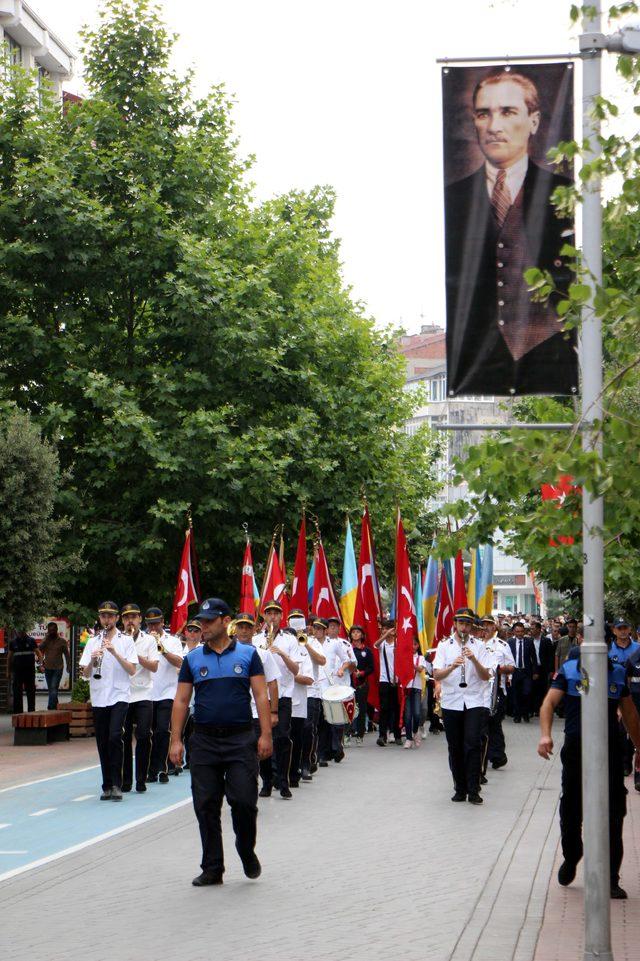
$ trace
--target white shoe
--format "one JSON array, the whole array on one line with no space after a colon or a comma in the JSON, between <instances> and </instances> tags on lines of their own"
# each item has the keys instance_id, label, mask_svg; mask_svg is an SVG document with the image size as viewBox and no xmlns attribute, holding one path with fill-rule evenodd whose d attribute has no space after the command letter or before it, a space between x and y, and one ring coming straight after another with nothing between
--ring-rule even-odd
<instances>
[{"instance_id":1,"label":"white shoe","mask_svg":"<svg viewBox=\"0 0 640 961\"><path fill-rule=\"evenodd\" d=\"M404 749L411 749L413 746L413 741L411 740L406 740L404 744Z\"/></svg>"},{"instance_id":2,"label":"white shoe","mask_svg":"<svg viewBox=\"0 0 640 961\"><path fill-rule=\"evenodd\" d=\"M421 743L421 737L419 733L415 733L417 734L414 737L414 741L416 749L417 747L418 749Z\"/></svg>"}]
</instances>

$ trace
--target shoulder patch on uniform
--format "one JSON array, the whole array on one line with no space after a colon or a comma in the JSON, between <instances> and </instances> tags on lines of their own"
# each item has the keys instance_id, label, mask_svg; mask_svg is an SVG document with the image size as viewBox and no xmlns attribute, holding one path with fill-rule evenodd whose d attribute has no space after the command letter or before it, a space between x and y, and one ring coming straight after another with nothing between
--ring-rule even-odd
<instances>
[{"instance_id":1,"label":"shoulder patch on uniform","mask_svg":"<svg viewBox=\"0 0 640 961\"><path fill-rule=\"evenodd\" d=\"M242 669L242 664L238 662L236 662L233 666L233 670L236 675L240 675L242 673L243 667Z\"/></svg>"}]
</instances>

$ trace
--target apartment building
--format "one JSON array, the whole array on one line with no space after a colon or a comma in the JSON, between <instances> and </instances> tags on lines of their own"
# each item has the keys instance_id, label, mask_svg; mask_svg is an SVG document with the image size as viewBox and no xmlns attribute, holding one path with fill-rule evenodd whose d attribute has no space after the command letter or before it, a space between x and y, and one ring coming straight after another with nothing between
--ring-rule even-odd
<instances>
[{"instance_id":1,"label":"apartment building","mask_svg":"<svg viewBox=\"0 0 640 961\"><path fill-rule=\"evenodd\" d=\"M22 65L26 70L35 72L35 81L41 89L47 82L51 85L56 96L62 100L62 84L72 77L75 57L69 47L49 29L40 16L27 4L20 0L0 0L0 44L4 45L10 62Z\"/></svg>"}]
</instances>

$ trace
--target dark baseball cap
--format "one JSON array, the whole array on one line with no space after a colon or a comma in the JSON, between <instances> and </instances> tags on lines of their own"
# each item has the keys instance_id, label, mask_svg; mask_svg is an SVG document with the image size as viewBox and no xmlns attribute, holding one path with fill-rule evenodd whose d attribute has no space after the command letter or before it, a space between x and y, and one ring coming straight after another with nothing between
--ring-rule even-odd
<instances>
[{"instance_id":1,"label":"dark baseball cap","mask_svg":"<svg viewBox=\"0 0 640 961\"><path fill-rule=\"evenodd\" d=\"M121 614L123 616L128 614L132 614L141 615L141 611L139 605L135 603L129 602L124 605Z\"/></svg>"},{"instance_id":2,"label":"dark baseball cap","mask_svg":"<svg viewBox=\"0 0 640 961\"><path fill-rule=\"evenodd\" d=\"M223 600L219 598L208 598L203 602L199 611L195 616L194 620L214 620L219 617L232 616L232 612L228 604Z\"/></svg>"},{"instance_id":3,"label":"dark baseball cap","mask_svg":"<svg viewBox=\"0 0 640 961\"><path fill-rule=\"evenodd\" d=\"M119 614L119 610L118 606L115 602L107 600L101 603L98 608L98 613L101 614L103 613L108 614Z\"/></svg>"},{"instance_id":4,"label":"dark baseball cap","mask_svg":"<svg viewBox=\"0 0 640 961\"><path fill-rule=\"evenodd\" d=\"M162 610L158 607L153 606L149 608L146 612L145 619L147 623L157 623L164 619L164 615Z\"/></svg>"},{"instance_id":5,"label":"dark baseball cap","mask_svg":"<svg viewBox=\"0 0 640 961\"><path fill-rule=\"evenodd\" d=\"M614 621L613 626L615 628L627 627L631 627L630 621L623 617L619 617Z\"/></svg>"}]
</instances>

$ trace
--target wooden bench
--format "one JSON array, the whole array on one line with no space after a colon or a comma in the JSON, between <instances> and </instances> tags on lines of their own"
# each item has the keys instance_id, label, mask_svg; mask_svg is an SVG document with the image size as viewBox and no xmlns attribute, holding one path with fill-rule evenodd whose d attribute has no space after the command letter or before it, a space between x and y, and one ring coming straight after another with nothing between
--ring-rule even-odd
<instances>
[{"instance_id":1,"label":"wooden bench","mask_svg":"<svg viewBox=\"0 0 640 961\"><path fill-rule=\"evenodd\" d=\"M14 729L14 745L39 745L68 740L70 736L69 729L72 715L70 711L57 710L55 711L44 711L16 714L12 715L12 725Z\"/></svg>"}]
</instances>

